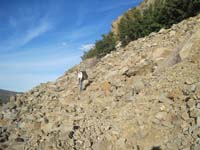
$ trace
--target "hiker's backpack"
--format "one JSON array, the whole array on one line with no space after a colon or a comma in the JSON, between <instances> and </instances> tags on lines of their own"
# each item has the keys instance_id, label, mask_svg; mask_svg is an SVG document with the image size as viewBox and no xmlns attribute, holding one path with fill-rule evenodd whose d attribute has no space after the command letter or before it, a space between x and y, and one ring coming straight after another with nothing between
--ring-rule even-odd
<instances>
[{"instance_id":1,"label":"hiker's backpack","mask_svg":"<svg viewBox=\"0 0 200 150\"><path fill-rule=\"evenodd\" d=\"M81 71L83 76L83 80L87 80L88 79L88 75L87 75L86 71Z\"/></svg>"}]
</instances>

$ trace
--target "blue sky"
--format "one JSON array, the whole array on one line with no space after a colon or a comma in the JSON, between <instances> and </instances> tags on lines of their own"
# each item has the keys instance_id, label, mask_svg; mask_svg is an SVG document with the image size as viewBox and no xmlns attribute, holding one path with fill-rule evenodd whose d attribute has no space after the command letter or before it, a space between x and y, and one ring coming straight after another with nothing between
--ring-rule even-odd
<instances>
[{"instance_id":1,"label":"blue sky","mask_svg":"<svg viewBox=\"0 0 200 150\"><path fill-rule=\"evenodd\" d=\"M111 28L111 23L120 15L126 11L142 2L144 0L71 0L73 1L65 0L0 0L0 89L4 89L18 91L26 91L41 83L54 80L63 74L65 71L81 61L81 57L85 51L93 45L95 41L100 39L102 34L105 34L109 32Z\"/></svg>"}]
</instances>

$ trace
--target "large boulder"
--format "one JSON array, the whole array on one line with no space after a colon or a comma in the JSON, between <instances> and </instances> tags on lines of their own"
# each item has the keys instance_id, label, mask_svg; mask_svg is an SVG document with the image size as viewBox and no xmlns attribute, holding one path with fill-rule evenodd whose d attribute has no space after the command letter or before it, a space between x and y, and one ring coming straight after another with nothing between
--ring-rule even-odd
<instances>
[{"instance_id":1,"label":"large boulder","mask_svg":"<svg viewBox=\"0 0 200 150\"><path fill-rule=\"evenodd\" d=\"M186 42L181 50L180 50L179 54L182 60L186 58L188 58L191 53L192 49L194 45L195 44L200 43L200 29L197 29L195 33L195 34L192 35L190 39Z\"/></svg>"}]
</instances>

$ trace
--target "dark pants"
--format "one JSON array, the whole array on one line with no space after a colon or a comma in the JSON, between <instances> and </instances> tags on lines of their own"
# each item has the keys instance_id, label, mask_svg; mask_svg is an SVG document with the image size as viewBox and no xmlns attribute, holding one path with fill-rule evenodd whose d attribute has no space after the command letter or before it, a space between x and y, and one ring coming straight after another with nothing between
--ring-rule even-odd
<instances>
[{"instance_id":1,"label":"dark pants","mask_svg":"<svg viewBox=\"0 0 200 150\"><path fill-rule=\"evenodd\" d=\"M80 91L82 91L82 87L83 81L81 80L79 80Z\"/></svg>"}]
</instances>

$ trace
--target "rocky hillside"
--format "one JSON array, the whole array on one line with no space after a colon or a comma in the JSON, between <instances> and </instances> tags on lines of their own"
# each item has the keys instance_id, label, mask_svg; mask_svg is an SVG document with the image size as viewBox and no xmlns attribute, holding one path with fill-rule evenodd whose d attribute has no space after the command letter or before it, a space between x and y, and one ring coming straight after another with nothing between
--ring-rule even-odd
<instances>
[{"instance_id":1,"label":"rocky hillside","mask_svg":"<svg viewBox=\"0 0 200 150\"><path fill-rule=\"evenodd\" d=\"M40 85L25 93L11 98L11 102L5 105L1 108L0 121L0 149L5 150L199 150L200 148L200 40L200 14L198 16L185 20L169 29L162 29L157 33L153 33L146 37L130 43L124 48L120 48L117 50L97 61L93 60L87 60L76 66L68 71L54 82L50 82ZM84 91L80 93L78 89L76 76L78 68L85 68L89 76L88 80L84 82Z\"/></svg>"}]
</instances>

